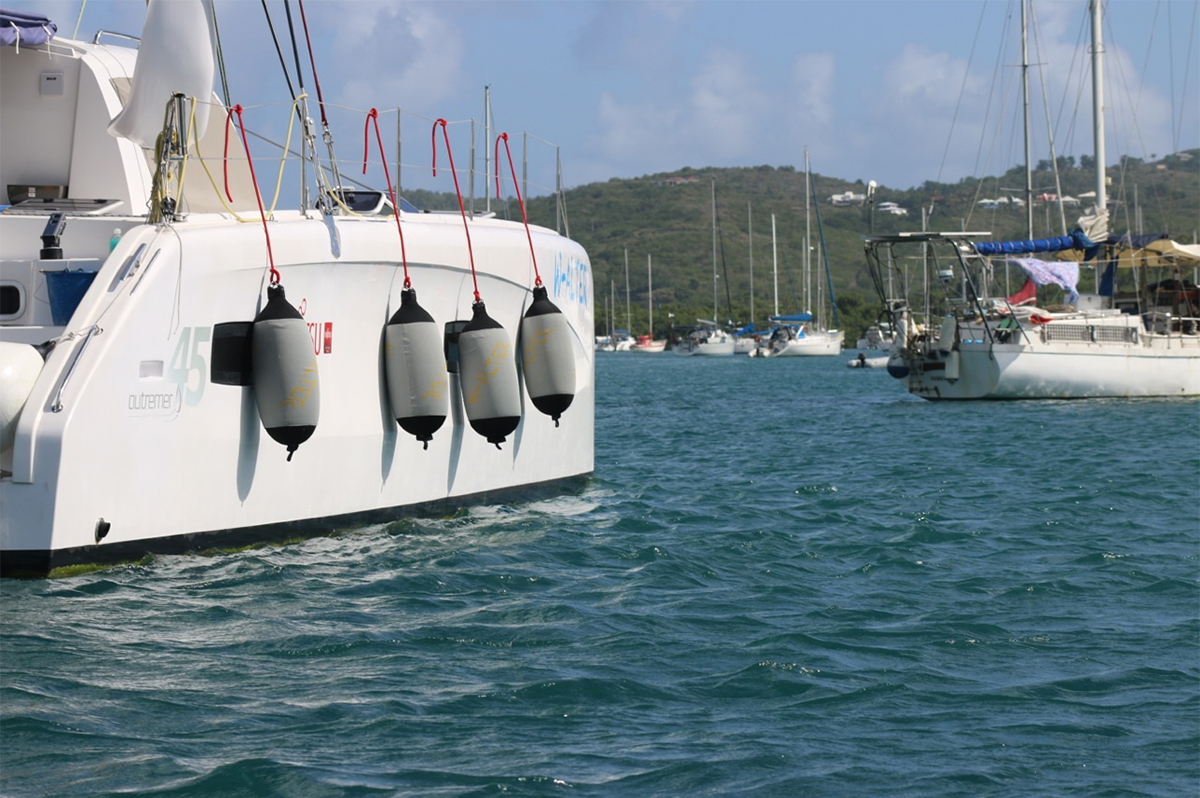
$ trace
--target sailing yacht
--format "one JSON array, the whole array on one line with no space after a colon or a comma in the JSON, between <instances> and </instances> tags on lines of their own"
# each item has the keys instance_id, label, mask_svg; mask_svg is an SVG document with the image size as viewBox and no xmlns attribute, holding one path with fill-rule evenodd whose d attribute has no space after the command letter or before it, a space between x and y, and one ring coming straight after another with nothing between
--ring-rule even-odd
<instances>
[{"instance_id":1,"label":"sailing yacht","mask_svg":"<svg viewBox=\"0 0 1200 798\"><path fill-rule=\"evenodd\" d=\"M767 346L770 356L778 357L817 356L835 356L840 354L844 338L844 331L825 328L824 323L824 295L818 279L817 298L817 313L806 312L780 316L776 297L775 315L771 319L776 325L767 342ZM811 173L807 151L805 151L806 198L805 209L806 231L803 264L804 303L808 305L812 280L811 255L811 202L815 192L811 184ZM832 283L829 279L829 267L827 254L823 245L819 248L824 256L826 278L829 285L830 305L833 309ZM819 240L823 243L823 235L818 211L818 226Z\"/></svg>"},{"instance_id":2,"label":"sailing yacht","mask_svg":"<svg viewBox=\"0 0 1200 798\"><path fill-rule=\"evenodd\" d=\"M648 303L649 334L643 336L639 336L631 348L632 351L646 353L662 353L666 347L666 341L662 339L654 340L653 308L652 256L647 255L648 287L647 293Z\"/></svg>"},{"instance_id":3,"label":"sailing yacht","mask_svg":"<svg viewBox=\"0 0 1200 798\"><path fill-rule=\"evenodd\" d=\"M717 242L716 221L715 180L711 182L712 210L713 320L697 319L698 325L689 331L686 336L674 342L671 351L678 355L689 356L695 355L708 356L732 356L736 349L734 337L720 326L716 320L718 308Z\"/></svg>"},{"instance_id":4,"label":"sailing yacht","mask_svg":"<svg viewBox=\"0 0 1200 798\"><path fill-rule=\"evenodd\" d=\"M989 233L928 232L866 237L865 250L874 283L891 316L898 340L887 371L906 382L909 392L927 399L992 399L1189 396L1200 395L1200 298L1196 285L1184 278L1185 269L1200 266L1200 247L1182 245L1163 237L1108 236L1104 146L1101 11L1099 0L1091 0L1093 115L1096 176L1096 206L1069 236L1007 243L988 241ZM900 263L904 249L933 260L930 287L940 287L940 298L928 293L919 305L888 297L884 286L890 274L903 281L904 276L893 264ZM1094 265L1102 276L1096 294L1082 294L1077 290L1081 265ZM1036 288L1051 283L1062 288L1065 301L1055 306L1038 307ZM1002 289L1005 270L1025 278L1023 287L1015 293ZM1062 259L1048 262L1034 256L1051 251ZM1121 285L1121 273L1133 273L1139 278Z\"/></svg>"}]
</instances>

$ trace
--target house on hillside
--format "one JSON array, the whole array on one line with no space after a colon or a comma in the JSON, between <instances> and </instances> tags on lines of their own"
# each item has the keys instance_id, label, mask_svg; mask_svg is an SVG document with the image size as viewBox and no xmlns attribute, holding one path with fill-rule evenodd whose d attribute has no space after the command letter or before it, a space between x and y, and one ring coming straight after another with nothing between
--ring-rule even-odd
<instances>
[{"instance_id":1,"label":"house on hillside","mask_svg":"<svg viewBox=\"0 0 1200 798\"><path fill-rule=\"evenodd\" d=\"M859 206L864 205L866 198L864 194L857 194L847 190L846 192L832 195L829 199L830 203L836 207Z\"/></svg>"},{"instance_id":2,"label":"house on hillside","mask_svg":"<svg viewBox=\"0 0 1200 798\"><path fill-rule=\"evenodd\" d=\"M699 183L699 178L691 177L668 177L656 181L658 185L665 186L673 186L694 183Z\"/></svg>"},{"instance_id":3,"label":"house on hillside","mask_svg":"<svg viewBox=\"0 0 1200 798\"><path fill-rule=\"evenodd\" d=\"M898 203L892 202L880 202L876 209L881 213L883 213L898 216L905 216L908 214L908 210L898 205Z\"/></svg>"}]
</instances>

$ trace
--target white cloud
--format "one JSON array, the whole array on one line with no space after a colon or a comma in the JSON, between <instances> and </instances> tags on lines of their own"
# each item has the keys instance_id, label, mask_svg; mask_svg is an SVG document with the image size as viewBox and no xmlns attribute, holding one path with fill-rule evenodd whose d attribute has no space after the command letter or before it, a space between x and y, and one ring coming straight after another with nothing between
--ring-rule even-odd
<instances>
[{"instance_id":1,"label":"white cloud","mask_svg":"<svg viewBox=\"0 0 1200 798\"><path fill-rule=\"evenodd\" d=\"M886 68L881 86L884 101L893 108L911 110L918 109L922 112L952 110L962 89L967 93L973 93L979 89L981 81L970 78L966 81L965 90L963 77L966 70L966 63L945 53L933 51L923 45L909 45L903 48L898 58Z\"/></svg>"},{"instance_id":2,"label":"white cloud","mask_svg":"<svg viewBox=\"0 0 1200 798\"><path fill-rule=\"evenodd\" d=\"M397 105L430 113L462 92L462 64L466 51L463 35L454 22L432 5L397 2L342 2L317 5L333 33L332 52L344 81L338 93L340 102L362 107Z\"/></svg>"},{"instance_id":3,"label":"white cloud","mask_svg":"<svg viewBox=\"0 0 1200 798\"><path fill-rule=\"evenodd\" d=\"M622 104L610 92L604 91L600 97L597 112L598 131L588 148L601 152L606 159L627 169L631 165L645 165L657 163L670 164L677 158L678 150L673 134L681 125L681 110L673 105L648 102ZM673 167L663 166L667 170Z\"/></svg>"},{"instance_id":4,"label":"white cloud","mask_svg":"<svg viewBox=\"0 0 1200 798\"><path fill-rule=\"evenodd\" d=\"M692 129L702 134L704 139L699 145L700 150L720 159L727 159L750 155L754 148L754 138L760 134L764 120L775 104L757 84L756 77L748 67L740 54L719 47L709 52L707 60L692 82L691 104L683 114L691 119Z\"/></svg>"},{"instance_id":5,"label":"white cloud","mask_svg":"<svg viewBox=\"0 0 1200 798\"><path fill-rule=\"evenodd\" d=\"M796 57L793 62L792 69L793 84L795 89L794 112L802 130L811 128L820 129L829 127L834 122L833 99L835 69L833 56L828 53L807 53Z\"/></svg>"}]
</instances>

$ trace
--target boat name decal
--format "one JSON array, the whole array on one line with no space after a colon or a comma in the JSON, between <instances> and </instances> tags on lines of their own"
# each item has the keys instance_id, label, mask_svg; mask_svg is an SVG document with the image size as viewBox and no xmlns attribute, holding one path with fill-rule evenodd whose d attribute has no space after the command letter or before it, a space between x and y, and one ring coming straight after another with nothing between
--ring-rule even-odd
<instances>
[{"instance_id":1,"label":"boat name decal","mask_svg":"<svg viewBox=\"0 0 1200 798\"><path fill-rule=\"evenodd\" d=\"M555 254L552 282L553 295L556 300L578 303L586 307L589 302L589 287L591 283L590 269L589 264L575 257L564 259L563 253L559 252Z\"/></svg>"},{"instance_id":2,"label":"boat name decal","mask_svg":"<svg viewBox=\"0 0 1200 798\"><path fill-rule=\"evenodd\" d=\"M181 391L177 388L168 392L141 392L129 393L126 407L136 415L156 415L173 416L178 412L179 406L178 399Z\"/></svg>"},{"instance_id":3,"label":"boat name decal","mask_svg":"<svg viewBox=\"0 0 1200 798\"><path fill-rule=\"evenodd\" d=\"M212 327L183 327L180 332L180 336L165 376L167 380L176 384L185 404L189 406L197 406L202 399L208 379L208 370L205 356L202 351L202 344L212 340Z\"/></svg>"}]
</instances>

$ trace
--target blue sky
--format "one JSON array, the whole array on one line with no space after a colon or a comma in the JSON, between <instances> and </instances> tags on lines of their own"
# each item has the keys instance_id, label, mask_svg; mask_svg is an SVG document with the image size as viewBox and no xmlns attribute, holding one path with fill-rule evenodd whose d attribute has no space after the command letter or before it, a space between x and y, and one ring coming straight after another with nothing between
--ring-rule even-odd
<instances>
[{"instance_id":1,"label":"blue sky","mask_svg":"<svg viewBox=\"0 0 1200 798\"><path fill-rule=\"evenodd\" d=\"M553 185L553 144L560 145L565 186L707 166L802 166L806 147L817 173L907 189L931 178L952 182L966 175L1001 172L1023 161L1022 143L1012 131L1019 123L1019 4L970 0L655 0L535 0L479 2L472 0L307 0L306 7L325 102L355 109L334 118L339 160L361 158L363 109L402 109L404 183L446 190L448 183L430 181L430 123L439 116L453 122L454 157L461 169L467 158L468 118L482 118L484 85L490 85L496 130L509 131L519 160L521 130L538 136L530 143L530 194L543 193ZM1200 17L1196 0L1111 0L1105 8L1110 163L1123 154L1146 158L1200 146ZM1049 157L1044 106L1049 106L1058 155L1092 153L1085 0L1035 0L1030 60L1045 66L1031 71L1035 159ZM250 106L287 97L258 0L216 0L234 102ZM79 35L89 39L98 28L137 33L145 9L142 0L88 0ZM70 36L80 9L78 0L0 0L6 7L45 12ZM286 26L281 0L268 0L278 30Z\"/></svg>"}]
</instances>

